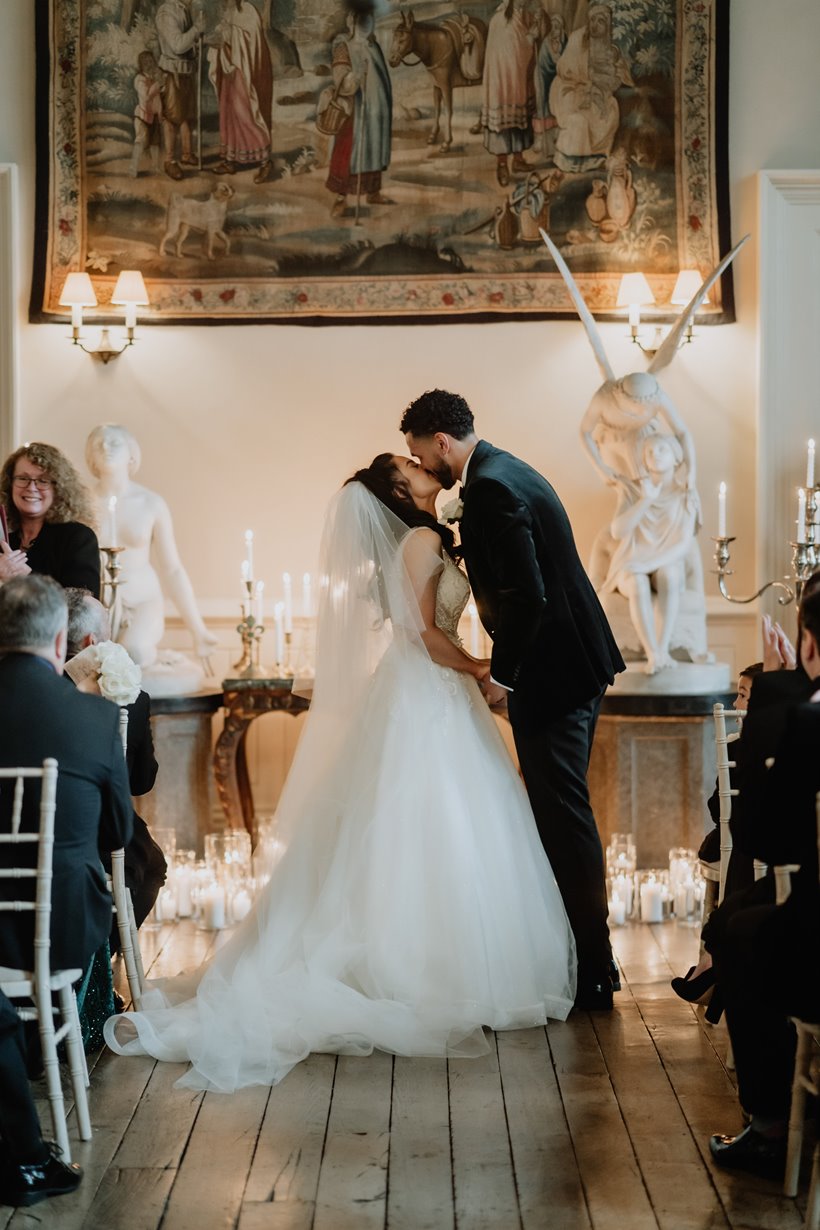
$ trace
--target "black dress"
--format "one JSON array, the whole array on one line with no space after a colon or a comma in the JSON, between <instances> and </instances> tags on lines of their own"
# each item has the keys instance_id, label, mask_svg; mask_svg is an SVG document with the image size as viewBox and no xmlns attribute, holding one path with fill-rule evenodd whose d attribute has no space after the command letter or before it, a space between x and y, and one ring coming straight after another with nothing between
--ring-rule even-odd
<instances>
[{"instance_id":1,"label":"black dress","mask_svg":"<svg viewBox=\"0 0 820 1230\"><path fill-rule=\"evenodd\" d=\"M50 576L64 587L75 587L87 589L96 599L100 597L101 572L98 540L93 530L78 522L45 522L37 537L26 550L27 562L33 573ZM21 536L19 530L9 534L9 541L12 549L20 549Z\"/></svg>"}]
</instances>

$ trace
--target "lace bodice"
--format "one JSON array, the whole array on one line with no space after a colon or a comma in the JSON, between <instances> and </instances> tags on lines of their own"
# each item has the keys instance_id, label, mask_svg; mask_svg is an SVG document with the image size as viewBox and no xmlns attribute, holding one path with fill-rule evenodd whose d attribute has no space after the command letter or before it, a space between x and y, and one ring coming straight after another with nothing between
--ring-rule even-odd
<instances>
[{"instance_id":1,"label":"lace bodice","mask_svg":"<svg viewBox=\"0 0 820 1230\"><path fill-rule=\"evenodd\" d=\"M445 553L444 558L444 568L440 575L436 598L435 623L452 642L460 646L462 642L458 635L458 623L468 601L470 592L469 582L464 574Z\"/></svg>"}]
</instances>

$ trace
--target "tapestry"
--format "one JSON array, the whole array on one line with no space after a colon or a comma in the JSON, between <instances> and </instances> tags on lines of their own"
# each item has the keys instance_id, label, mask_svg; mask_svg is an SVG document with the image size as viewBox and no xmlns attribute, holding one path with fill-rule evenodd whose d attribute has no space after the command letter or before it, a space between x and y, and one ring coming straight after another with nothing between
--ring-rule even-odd
<instances>
[{"instance_id":1,"label":"tapestry","mask_svg":"<svg viewBox=\"0 0 820 1230\"><path fill-rule=\"evenodd\" d=\"M104 305L121 269L142 271L151 301L145 317L159 323L270 321L312 323L468 320L575 316L564 283L539 235L545 229L564 255L591 310L604 319L614 311L621 274L638 269L647 275L659 305L668 305L678 270L708 272L730 246L727 175L728 0L489 0L374 0L37 0L37 211L31 320L51 321L66 314L58 302L67 272L87 271ZM734 319L730 270L710 295L709 318L719 323Z\"/></svg>"}]
</instances>

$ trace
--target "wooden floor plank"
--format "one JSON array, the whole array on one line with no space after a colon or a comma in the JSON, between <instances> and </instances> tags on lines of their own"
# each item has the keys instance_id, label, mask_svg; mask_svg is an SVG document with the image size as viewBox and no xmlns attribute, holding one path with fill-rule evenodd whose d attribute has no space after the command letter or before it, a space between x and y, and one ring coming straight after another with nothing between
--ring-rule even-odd
<instances>
[{"instance_id":1,"label":"wooden floor plank","mask_svg":"<svg viewBox=\"0 0 820 1230\"><path fill-rule=\"evenodd\" d=\"M172 1170L140 1169L122 1169L110 1167L98 1189L83 1224L89 1230L93 1227L108 1230L155 1230L161 1220L175 1175ZM57 1212L62 1202L54 1202Z\"/></svg>"},{"instance_id":2,"label":"wooden floor plank","mask_svg":"<svg viewBox=\"0 0 820 1230\"><path fill-rule=\"evenodd\" d=\"M494 1035L489 1035L491 1054L479 1058L448 1061L456 1223L460 1230L513 1230L521 1225L498 1061Z\"/></svg>"},{"instance_id":3,"label":"wooden floor plank","mask_svg":"<svg viewBox=\"0 0 820 1230\"><path fill-rule=\"evenodd\" d=\"M658 1226L620 1108L588 1014L576 1013L565 1023L550 1025L548 1039L594 1230L620 1230L627 1225L632 1230L655 1230Z\"/></svg>"},{"instance_id":4,"label":"wooden floor plank","mask_svg":"<svg viewBox=\"0 0 820 1230\"><path fill-rule=\"evenodd\" d=\"M315 1201L335 1073L336 1057L331 1055L312 1055L291 1071L285 1080L271 1090L245 1193L245 1203L297 1203L313 1205Z\"/></svg>"},{"instance_id":5,"label":"wooden floor plank","mask_svg":"<svg viewBox=\"0 0 820 1230\"><path fill-rule=\"evenodd\" d=\"M388 1055L377 1051L365 1058L342 1057L338 1060L324 1154L322 1159L314 1223L315 1230L374 1230L385 1226L393 1059Z\"/></svg>"},{"instance_id":6,"label":"wooden floor plank","mask_svg":"<svg viewBox=\"0 0 820 1230\"><path fill-rule=\"evenodd\" d=\"M451 1162L447 1063L442 1059L410 1059L397 1057L394 1062L392 1113L390 1129L389 1187L387 1224L390 1230L451 1230L454 1225L452 1166Z\"/></svg>"},{"instance_id":7,"label":"wooden floor plank","mask_svg":"<svg viewBox=\"0 0 820 1230\"><path fill-rule=\"evenodd\" d=\"M173 1186L163 1222L163 1230L200 1230L204 1227L233 1227L238 1219L253 1155L270 1090L257 1085L231 1094L207 1093L191 1134Z\"/></svg>"},{"instance_id":8,"label":"wooden floor plank","mask_svg":"<svg viewBox=\"0 0 820 1230\"><path fill-rule=\"evenodd\" d=\"M523 1230L539 1230L554 1223L554 1210L561 1209L561 1230L589 1230L591 1224L576 1159L544 1029L501 1032L497 1038L499 1063Z\"/></svg>"}]
</instances>

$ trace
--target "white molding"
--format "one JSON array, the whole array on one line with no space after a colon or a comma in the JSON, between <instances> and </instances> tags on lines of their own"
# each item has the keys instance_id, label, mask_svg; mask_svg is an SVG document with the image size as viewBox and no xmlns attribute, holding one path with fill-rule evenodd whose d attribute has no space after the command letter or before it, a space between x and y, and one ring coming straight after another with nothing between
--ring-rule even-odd
<instances>
[{"instance_id":1,"label":"white molding","mask_svg":"<svg viewBox=\"0 0 820 1230\"><path fill-rule=\"evenodd\" d=\"M809 170L768 170L758 173L759 203L758 357L759 370L757 482L757 585L783 576L789 565L789 541L794 538L796 510L795 488L804 478L805 442L811 434L820 438L820 367L818 351L820 332L820 170ZM767 604L773 609L774 598L769 596Z\"/></svg>"},{"instance_id":2,"label":"white molding","mask_svg":"<svg viewBox=\"0 0 820 1230\"><path fill-rule=\"evenodd\" d=\"M18 439L19 421L18 313L17 222L17 169L15 165L0 163L0 457L5 458L15 447Z\"/></svg>"}]
</instances>

